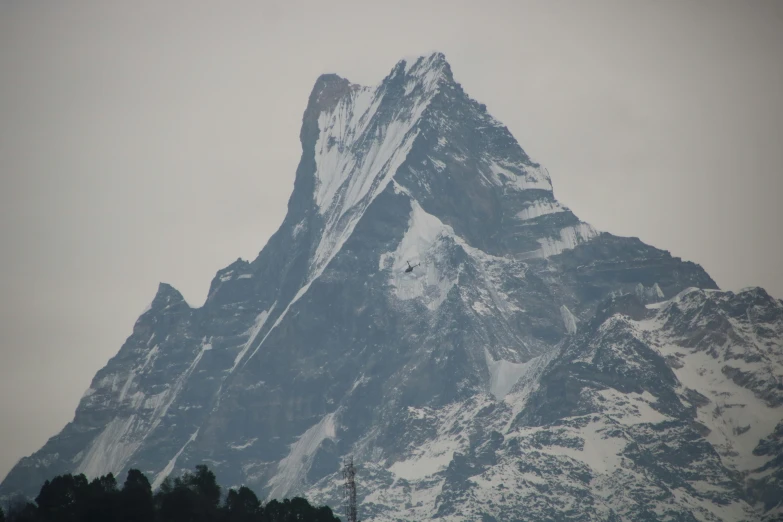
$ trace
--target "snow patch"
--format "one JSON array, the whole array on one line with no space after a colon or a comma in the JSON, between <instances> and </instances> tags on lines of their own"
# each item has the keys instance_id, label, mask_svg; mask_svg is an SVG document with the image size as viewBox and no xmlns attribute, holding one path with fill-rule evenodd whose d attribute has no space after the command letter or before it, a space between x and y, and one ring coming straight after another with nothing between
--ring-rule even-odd
<instances>
[{"instance_id":1,"label":"snow patch","mask_svg":"<svg viewBox=\"0 0 783 522\"><path fill-rule=\"evenodd\" d=\"M430 415L428 409L421 408L417 408L410 406L406 408L413 418L421 420L426 418Z\"/></svg>"},{"instance_id":2,"label":"snow patch","mask_svg":"<svg viewBox=\"0 0 783 522\"><path fill-rule=\"evenodd\" d=\"M572 456L588 465L593 470L600 473L609 473L622 466L621 454L627 445L628 441L620 436L608 434L615 432L614 428L602 419L597 422L590 422L580 434L583 439L583 447L580 453Z\"/></svg>"},{"instance_id":3,"label":"snow patch","mask_svg":"<svg viewBox=\"0 0 783 522\"><path fill-rule=\"evenodd\" d=\"M636 393L622 393L612 388L608 388L603 390L598 391L597 395L603 400L605 404L611 405L610 409L603 412L609 417L621 424L627 426L631 426L639 424L652 423L654 424L671 420L671 418L663 414L652 408L651 404L657 402L657 399L646 390L642 394Z\"/></svg>"},{"instance_id":4,"label":"snow patch","mask_svg":"<svg viewBox=\"0 0 783 522\"><path fill-rule=\"evenodd\" d=\"M672 369L681 385L680 391L685 401L689 400L685 387L698 392L708 400L696 409L697 420L711 430L706 438L718 452L724 465L739 471L751 471L767 463L771 457L752 454L760 440L770 435L783 417L783 406L772 407L752 390L753 383L769 383L771 388L783 380L783 360L779 355L780 341L761 340L757 334L758 323L754 322L749 309L746 314L737 316L727 313L718 306L708 313L701 313L708 301L719 302L732 298L730 292L712 291L689 288L663 303L647 307L657 310L655 317L635 322L638 337L654 347L671 362ZM709 350L688 345L688 336L692 330L707 327L706 323L717 318L728 323L731 333L721 345L713 345ZM667 324L684 316L689 321L681 339L671 334ZM734 381L730 376L735 368L752 377L747 388ZM779 317L765 327L773 331L782 331Z\"/></svg>"},{"instance_id":5,"label":"snow patch","mask_svg":"<svg viewBox=\"0 0 783 522\"><path fill-rule=\"evenodd\" d=\"M475 301L471 304L471 308L480 315L487 315L491 314L491 309L484 304L483 302L479 301Z\"/></svg>"},{"instance_id":6,"label":"snow patch","mask_svg":"<svg viewBox=\"0 0 783 522\"><path fill-rule=\"evenodd\" d=\"M551 214L563 212L568 210L555 200L537 200L527 205L522 211L521 211L516 214L517 218L523 221L534 219L541 216Z\"/></svg>"},{"instance_id":7,"label":"snow patch","mask_svg":"<svg viewBox=\"0 0 783 522\"><path fill-rule=\"evenodd\" d=\"M396 477L410 481L422 479L442 471L446 469L453 458L454 452L460 449L460 444L453 440L437 440L429 441L423 445L416 451L414 457L406 460L396 462L388 468Z\"/></svg>"},{"instance_id":8,"label":"snow patch","mask_svg":"<svg viewBox=\"0 0 783 522\"><path fill-rule=\"evenodd\" d=\"M159 345L156 344L147 354L145 357L144 363L142 365L139 369L140 373L146 369L149 366L150 362L154 360L157 356L159 352Z\"/></svg>"},{"instance_id":9,"label":"snow patch","mask_svg":"<svg viewBox=\"0 0 783 522\"><path fill-rule=\"evenodd\" d=\"M414 263L423 258L436 241L443 235L453 235L453 228L443 224L437 217L425 212L416 200L410 200L411 211L408 223L408 228L400 243L392 256L393 262L391 268L396 271L404 270L409 262Z\"/></svg>"},{"instance_id":10,"label":"snow patch","mask_svg":"<svg viewBox=\"0 0 783 522\"><path fill-rule=\"evenodd\" d=\"M441 272L445 269L442 249L439 248L442 238L453 236L453 229L445 225L436 217L425 212L416 200L412 200L408 228L396 250L392 253L382 253L378 264L382 270L390 266L392 273L389 283L393 288L394 295L400 300L421 299L430 310L436 310L445 299L451 289L456 283L456 277L449 277ZM419 265L411 272L405 272L409 262L413 265Z\"/></svg>"},{"instance_id":11,"label":"snow patch","mask_svg":"<svg viewBox=\"0 0 783 522\"><path fill-rule=\"evenodd\" d=\"M74 473L84 473L87 478L99 477L108 473L119 474L125 464L140 446L142 441L132 435L137 418L135 414L126 418L115 417L91 443L86 454L76 469Z\"/></svg>"},{"instance_id":12,"label":"snow patch","mask_svg":"<svg viewBox=\"0 0 783 522\"><path fill-rule=\"evenodd\" d=\"M575 335L577 332L577 321L575 317L565 305L561 305L560 310L562 319L566 330L569 335Z\"/></svg>"},{"instance_id":13,"label":"snow patch","mask_svg":"<svg viewBox=\"0 0 783 522\"><path fill-rule=\"evenodd\" d=\"M467 443L467 433L478 412L492 404L492 399L486 395L463 402L456 402L438 410L422 409L416 410L415 415L426 416L437 429L437 434L430 440L413 445L409 458L395 462L387 469L397 477L410 481L423 479L430 477L446 469L453 458L454 452L463 451Z\"/></svg>"},{"instance_id":14,"label":"snow patch","mask_svg":"<svg viewBox=\"0 0 783 522\"><path fill-rule=\"evenodd\" d=\"M155 491L172 472L178 458L190 443L194 441L197 437L199 429L197 429L174 456L167 464L162 471L158 473L152 485L152 490Z\"/></svg>"},{"instance_id":15,"label":"snow patch","mask_svg":"<svg viewBox=\"0 0 783 522\"><path fill-rule=\"evenodd\" d=\"M501 359L496 361L485 347L484 352L486 361L490 376L489 388L492 395L499 399L503 399L517 383L522 375L529 369L529 361L525 363L517 363L511 362Z\"/></svg>"},{"instance_id":16,"label":"snow patch","mask_svg":"<svg viewBox=\"0 0 783 522\"><path fill-rule=\"evenodd\" d=\"M351 389L349 393L351 393L354 391L360 386L369 382L371 380L363 375L360 378L355 381L354 382Z\"/></svg>"},{"instance_id":17,"label":"snow patch","mask_svg":"<svg viewBox=\"0 0 783 522\"><path fill-rule=\"evenodd\" d=\"M154 405L155 409L152 417L154 420L142 439L141 443L155 430L165 417L169 409L187 382L190 376L198 365L204 354L208 350L212 349L211 344L202 342L201 349L189 366L177 379L172 387L158 396L153 396L154 401L150 403L148 398L143 404Z\"/></svg>"},{"instance_id":18,"label":"snow patch","mask_svg":"<svg viewBox=\"0 0 783 522\"><path fill-rule=\"evenodd\" d=\"M127 378L118 398L118 402L122 402L124 399L130 387L135 376L135 371L131 370L129 373Z\"/></svg>"},{"instance_id":19,"label":"snow patch","mask_svg":"<svg viewBox=\"0 0 783 522\"><path fill-rule=\"evenodd\" d=\"M763 465L769 460L771 456L757 456L753 454L759 440L771 434L783 416L783 407L771 408L755 396L751 390L738 385L723 373L722 369L726 363L716 359L707 352L694 352L680 357L685 350L675 345L663 345L659 349L663 355L678 357L682 367L672 369L682 385L696 390L711 401L708 405L697 409L697 420L712 430L706 438L716 449L724 463L740 471L755 469Z\"/></svg>"},{"instance_id":20,"label":"snow patch","mask_svg":"<svg viewBox=\"0 0 783 522\"><path fill-rule=\"evenodd\" d=\"M446 168L446 164L443 162L439 160L431 158L429 158L432 164L437 172L443 172Z\"/></svg>"},{"instance_id":21,"label":"snow patch","mask_svg":"<svg viewBox=\"0 0 783 522\"><path fill-rule=\"evenodd\" d=\"M321 131L315 147L316 175L316 185L315 200L321 215L328 211L339 189L348 181L354 192L358 191L360 196L363 190L368 190L367 178L372 172L366 170L351 176L357 166L355 156L351 154L343 154L344 149L350 147L360 139L372 120L383 98L383 94L371 86L354 90L348 95L342 98L332 111L324 111L319 115L318 126Z\"/></svg>"},{"instance_id":22,"label":"snow patch","mask_svg":"<svg viewBox=\"0 0 783 522\"><path fill-rule=\"evenodd\" d=\"M300 234L303 229L305 225L303 219L302 221L296 224L292 230L292 237L295 238Z\"/></svg>"},{"instance_id":23,"label":"snow patch","mask_svg":"<svg viewBox=\"0 0 783 522\"><path fill-rule=\"evenodd\" d=\"M129 396L129 391L133 385L135 377L143 372L155 358L160 350L157 344L148 351L141 366L130 370L120 391L117 401L121 403ZM130 396L133 400L133 407L138 408L141 404L144 393L138 392ZM152 340L153 335L148 343ZM113 385L111 389L115 389ZM142 397L138 396L141 393Z\"/></svg>"},{"instance_id":24,"label":"snow patch","mask_svg":"<svg viewBox=\"0 0 783 522\"><path fill-rule=\"evenodd\" d=\"M270 314L274 309L276 305L276 300L269 310L263 311L257 316L252 327L247 332L248 338L240 351L235 358L233 365L230 371L232 373L241 361L247 351L253 343L265 324Z\"/></svg>"},{"instance_id":25,"label":"snow patch","mask_svg":"<svg viewBox=\"0 0 783 522\"><path fill-rule=\"evenodd\" d=\"M542 247L538 250L533 252L532 256L547 258L571 249L582 243L586 242L599 234L591 225L584 223L566 227L560 230L560 238L543 238L537 240Z\"/></svg>"},{"instance_id":26,"label":"snow patch","mask_svg":"<svg viewBox=\"0 0 783 522\"><path fill-rule=\"evenodd\" d=\"M141 408L156 411L164 405L168 393L169 392L165 391L148 397L145 396Z\"/></svg>"},{"instance_id":27,"label":"snow patch","mask_svg":"<svg viewBox=\"0 0 783 522\"><path fill-rule=\"evenodd\" d=\"M248 441L242 444L238 445L232 445L228 446L232 449L237 450L242 450L247 448L253 445L258 439L257 438L253 438Z\"/></svg>"},{"instance_id":28,"label":"snow patch","mask_svg":"<svg viewBox=\"0 0 783 522\"><path fill-rule=\"evenodd\" d=\"M336 439L335 412L326 415L316 424L303 433L296 442L291 445L289 453L278 465L278 472L269 482L271 488L268 499L283 498L301 484L321 443L328 439Z\"/></svg>"},{"instance_id":29,"label":"snow patch","mask_svg":"<svg viewBox=\"0 0 783 522\"><path fill-rule=\"evenodd\" d=\"M664 299L664 295L658 283L654 283L651 287L645 287L642 283L638 283L635 288L635 294L642 299Z\"/></svg>"}]
</instances>

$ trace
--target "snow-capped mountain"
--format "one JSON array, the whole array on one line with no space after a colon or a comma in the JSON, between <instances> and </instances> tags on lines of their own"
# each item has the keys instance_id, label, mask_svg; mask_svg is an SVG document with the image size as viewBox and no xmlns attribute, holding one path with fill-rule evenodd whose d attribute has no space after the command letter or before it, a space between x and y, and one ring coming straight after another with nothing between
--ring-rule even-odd
<instances>
[{"instance_id":1,"label":"snow-capped mountain","mask_svg":"<svg viewBox=\"0 0 783 522\"><path fill-rule=\"evenodd\" d=\"M351 454L356 459L361 520L755 520L783 515L783 304L760 289L722 293L702 268L639 241L596 231L555 199L549 173L525 153L507 129L461 89L442 53L399 62L377 86L363 88L333 74L318 78L305 111L300 136L303 150L285 220L253 262L239 260L217 273L204 306L192 309L175 289L164 283L117 355L94 378L70 423L37 453L20 461L0 486L0 495L34 492L45 479L64 472L82 472L91 477L136 467L160 483L168 475L206 462L226 486L246 484L268 498L300 494L341 509L341 457Z\"/></svg>"}]
</instances>

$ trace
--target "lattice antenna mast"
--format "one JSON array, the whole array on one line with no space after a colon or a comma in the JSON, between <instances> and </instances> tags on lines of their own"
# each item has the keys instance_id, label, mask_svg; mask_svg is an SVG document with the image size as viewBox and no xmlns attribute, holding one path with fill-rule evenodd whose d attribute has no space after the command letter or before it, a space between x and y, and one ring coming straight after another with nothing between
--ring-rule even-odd
<instances>
[{"instance_id":1,"label":"lattice antenna mast","mask_svg":"<svg viewBox=\"0 0 783 522\"><path fill-rule=\"evenodd\" d=\"M348 457L344 462L343 474L345 481L345 508L346 522L358 522L356 493L355 470L352 457Z\"/></svg>"}]
</instances>

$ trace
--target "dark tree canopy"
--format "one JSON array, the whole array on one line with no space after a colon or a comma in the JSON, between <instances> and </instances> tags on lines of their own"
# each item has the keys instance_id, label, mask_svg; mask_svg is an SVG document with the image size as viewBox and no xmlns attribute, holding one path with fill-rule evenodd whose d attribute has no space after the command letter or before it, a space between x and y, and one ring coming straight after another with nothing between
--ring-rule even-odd
<instances>
[{"instance_id":1,"label":"dark tree canopy","mask_svg":"<svg viewBox=\"0 0 783 522\"><path fill-rule=\"evenodd\" d=\"M340 522L328 506L313 507L306 499L298 497L281 501L273 500L264 506L253 491L243 486L237 490L229 489L224 498L214 473L205 465L198 465L193 472L187 472L179 477L166 479L154 495L149 481L143 473L136 469L130 469L120 490L115 477L110 474L88 481L84 475L60 475L44 483L34 503L20 497L9 502L5 513L0 509L0 522L261 522Z\"/></svg>"},{"instance_id":2,"label":"dark tree canopy","mask_svg":"<svg viewBox=\"0 0 783 522\"><path fill-rule=\"evenodd\" d=\"M151 486L147 478L138 469L130 469L117 501L117 505L119 509L116 520L120 522L140 522L151 521L155 519L155 510Z\"/></svg>"}]
</instances>

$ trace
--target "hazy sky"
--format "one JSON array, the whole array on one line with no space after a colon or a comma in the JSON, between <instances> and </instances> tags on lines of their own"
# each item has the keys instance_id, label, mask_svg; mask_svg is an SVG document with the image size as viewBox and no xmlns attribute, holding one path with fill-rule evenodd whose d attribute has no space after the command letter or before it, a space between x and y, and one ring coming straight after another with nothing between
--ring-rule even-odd
<instances>
[{"instance_id":1,"label":"hazy sky","mask_svg":"<svg viewBox=\"0 0 783 522\"><path fill-rule=\"evenodd\" d=\"M0 5L0 387L0 477L69 422L93 375L117 352L161 281L173 284L194 307L203 304L213 273L237 258L253 259L282 221L300 154L299 126L311 87L319 74L332 71L356 83L375 84L404 56L444 51L458 82L511 130L528 153L549 169L558 199L598 229L644 241L701 264L725 290L759 285L783 299L783 18L783 1L746 0L544 1L266 2L44 1L1 0Z\"/></svg>"}]
</instances>

